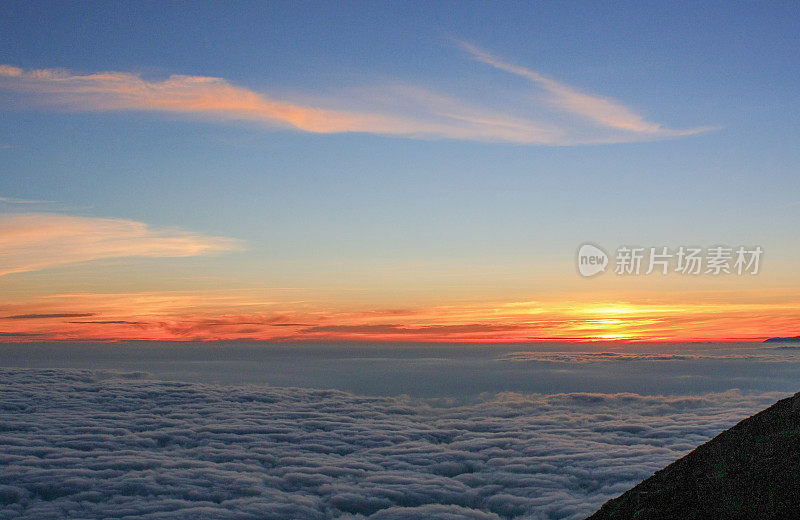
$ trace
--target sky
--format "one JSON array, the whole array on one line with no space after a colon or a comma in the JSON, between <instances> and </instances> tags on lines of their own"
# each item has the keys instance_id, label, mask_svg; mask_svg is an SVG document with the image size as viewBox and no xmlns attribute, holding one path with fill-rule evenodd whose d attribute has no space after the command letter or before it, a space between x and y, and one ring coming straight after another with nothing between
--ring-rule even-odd
<instances>
[{"instance_id":1,"label":"sky","mask_svg":"<svg viewBox=\"0 0 800 520\"><path fill-rule=\"evenodd\" d=\"M353 2L117 3L8 2L0 4L0 332L4 341L114 340L333 340L452 341L619 340L636 341L751 340L800 334L800 276L796 273L800 208L798 98L800 7L793 2L615 3ZM758 274L661 274L616 275L613 254L622 246L763 248ZM576 251L589 241L613 256L607 272L583 278L576 267Z\"/></svg>"}]
</instances>

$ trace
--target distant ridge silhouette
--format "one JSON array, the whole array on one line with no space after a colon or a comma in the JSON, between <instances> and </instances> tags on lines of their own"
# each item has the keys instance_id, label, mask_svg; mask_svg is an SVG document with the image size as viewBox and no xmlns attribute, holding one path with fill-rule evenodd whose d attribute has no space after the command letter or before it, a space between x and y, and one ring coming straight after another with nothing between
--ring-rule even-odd
<instances>
[{"instance_id":1,"label":"distant ridge silhouette","mask_svg":"<svg viewBox=\"0 0 800 520\"><path fill-rule=\"evenodd\" d=\"M796 336L794 337L780 337L770 338L764 341L765 343L778 342L796 342L800 343L800 336Z\"/></svg>"}]
</instances>

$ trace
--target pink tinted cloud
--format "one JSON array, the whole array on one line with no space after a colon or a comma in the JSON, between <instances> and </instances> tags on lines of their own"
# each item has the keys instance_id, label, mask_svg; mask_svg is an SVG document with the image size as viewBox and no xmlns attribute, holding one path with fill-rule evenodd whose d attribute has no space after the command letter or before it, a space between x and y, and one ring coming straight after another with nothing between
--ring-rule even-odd
<instances>
[{"instance_id":1,"label":"pink tinted cloud","mask_svg":"<svg viewBox=\"0 0 800 520\"><path fill-rule=\"evenodd\" d=\"M471 140L540 143L551 143L557 139L559 132L543 125L486 109L476 108L445 97L437 97L437 103L442 103L442 109L427 106L423 112L407 115L390 110L381 111L343 110L311 106L276 99L243 87L236 86L221 78L184 75L173 75L161 80L147 80L136 74L124 72L102 72L82 75L59 69L26 70L7 65L0 65L0 87L36 96L38 101L75 110L101 111L108 110L136 110L204 115L230 120L249 120L286 126L312 133L362 132L413 137L448 138Z\"/></svg>"},{"instance_id":2,"label":"pink tinted cloud","mask_svg":"<svg viewBox=\"0 0 800 520\"><path fill-rule=\"evenodd\" d=\"M131 220L87 217L40 213L15 213L0 215L0 276L20 272L34 271L63 265L100 259L131 257L189 257L233 250L238 247L237 241L228 238L208 236L176 229L164 230L153 229L144 223Z\"/></svg>"},{"instance_id":3,"label":"pink tinted cloud","mask_svg":"<svg viewBox=\"0 0 800 520\"><path fill-rule=\"evenodd\" d=\"M30 97L34 103L85 111L151 111L210 117L222 120L248 120L315 133L357 132L429 139L441 138L474 141L553 145L622 142L695 134L707 129L671 130L647 121L623 105L605 98L581 93L569 86L546 77L534 71L503 62L469 44L463 44L475 59L531 80L551 95L550 102L538 107L526 96L505 100L505 105L514 109L501 110L476 104L414 86L395 84L375 89L359 89L340 99L320 97L312 104L283 100L233 84L222 78L173 74L165 79L151 80L130 72L103 72L77 74L61 69L27 70L8 65L0 65L0 89L18 92ZM564 121L563 114L572 115L572 120ZM536 117L524 117L526 110Z\"/></svg>"}]
</instances>

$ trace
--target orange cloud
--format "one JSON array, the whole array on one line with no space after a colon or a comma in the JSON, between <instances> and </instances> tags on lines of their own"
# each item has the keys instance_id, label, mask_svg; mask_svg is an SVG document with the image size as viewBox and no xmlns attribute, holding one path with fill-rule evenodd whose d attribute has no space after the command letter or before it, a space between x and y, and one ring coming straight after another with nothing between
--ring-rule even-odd
<instances>
[{"instance_id":1,"label":"orange cloud","mask_svg":"<svg viewBox=\"0 0 800 520\"><path fill-rule=\"evenodd\" d=\"M391 85L374 90L362 89L344 99L323 99L320 106L282 100L232 84L222 78L184 75L173 75L161 80L147 80L136 74L125 72L106 72L76 74L60 69L27 70L8 65L0 65L0 89L16 91L31 97L36 102L75 110L106 111L138 110L198 115L226 120L246 120L286 126L312 133L360 132L416 138L443 138L490 142L556 145L604 142L622 142L693 134L705 129L670 130L646 121L622 105L599 97L582 94L568 86L529 70L504 63L465 43L476 59L534 81L554 97L549 107L533 106L527 96L510 100L505 104L514 108L505 111L479 106L417 87ZM581 121L564 122L563 113L576 114L594 124L588 128ZM527 105L536 118L521 117ZM562 113L547 118L545 107ZM350 108L339 109L332 106L345 106Z\"/></svg>"},{"instance_id":2,"label":"orange cloud","mask_svg":"<svg viewBox=\"0 0 800 520\"><path fill-rule=\"evenodd\" d=\"M237 241L227 238L206 236L179 230L156 230L143 223L130 220L72 216L57 214L33 213L14 213L0 215L0 276L15 273L39 270L62 265L101 259L128 257L187 257L231 250L237 248Z\"/></svg>"},{"instance_id":3,"label":"orange cloud","mask_svg":"<svg viewBox=\"0 0 800 520\"><path fill-rule=\"evenodd\" d=\"M362 132L392 135L551 144L558 136L558 131L510 115L472 107L444 97L435 99L448 113L441 113L438 107L428 107L424 113L411 116L398 115L389 111L375 113L314 107L278 100L242 87L234 86L222 78L179 75L173 75L163 80L148 81L135 74L120 72L107 72L79 75L61 69L24 70L3 64L0 68L0 87L35 95L47 103L77 110L142 110L205 115L231 120L248 120L287 125L303 131L318 133Z\"/></svg>"}]
</instances>

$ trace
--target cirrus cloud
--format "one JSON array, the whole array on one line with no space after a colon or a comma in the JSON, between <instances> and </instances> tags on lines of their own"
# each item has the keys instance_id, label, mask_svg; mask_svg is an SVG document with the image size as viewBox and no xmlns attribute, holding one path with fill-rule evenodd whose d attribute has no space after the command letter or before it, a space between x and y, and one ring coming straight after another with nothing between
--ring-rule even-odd
<instances>
[{"instance_id":1,"label":"cirrus cloud","mask_svg":"<svg viewBox=\"0 0 800 520\"><path fill-rule=\"evenodd\" d=\"M557 81L538 72L503 60L486 51L466 42L458 42L463 49L470 54L472 58L500 70L526 79L549 94L549 103L566 112L570 112L601 126L642 135L650 135L658 137L686 136L708 131L711 127L703 127L681 130L673 130L664 127L660 124L648 121L631 109L614 100L604 97L585 93L567 84Z\"/></svg>"},{"instance_id":2,"label":"cirrus cloud","mask_svg":"<svg viewBox=\"0 0 800 520\"><path fill-rule=\"evenodd\" d=\"M12 213L0 215L0 276L14 273L34 271L69 264L101 259L132 257L187 257L233 250L238 247L238 241L229 238L208 236L176 229L154 229L142 222L123 219L88 217L41 213Z\"/></svg>"},{"instance_id":3,"label":"cirrus cloud","mask_svg":"<svg viewBox=\"0 0 800 520\"><path fill-rule=\"evenodd\" d=\"M411 137L439 138L526 143L555 144L563 137L560 129L487 109L472 106L441 96L433 96L416 89L398 89L391 98L393 105L411 103L422 107L422 113L406 116L395 105L376 111L316 107L294 102L281 100L232 84L222 78L185 75L173 75L161 80L147 80L136 74L118 71L78 74L61 69L28 70L0 64L0 88L32 95L39 103L81 111L144 111L178 113L217 118L223 120L247 120L288 127L312 133L360 132ZM341 103L331 100L330 105Z\"/></svg>"},{"instance_id":4,"label":"cirrus cloud","mask_svg":"<svg viewBox=\"0 0 800 520\"><path fill-rule=\"evenodd\" d=\"M378 88L358 88L336 95L317 93L313 102L301 102L296 94L284 99L236 85L223 78L191 75L171 75L163 79L148 79L132 72L112 71L79 74L63 69L28 70L10 65L0 65L0 89L17 92L30 97L34 103L80 111L148 111L208 117L224 120L246 120L281 126L312 133L356 132L427 139L442 139L548 145L630 142L693 135L711 129L706 127L677 130L649 121L621 103L602 96L587 93L535 71L503 61L471 44L461 42L461 46L476 60L529 80L535 88L549 94L544 102L532 100L528 93L509 94L510 99L500 100L506 109L496 109L496 92L476 103L396 80Z\"/></svg>"}]
</instances>

